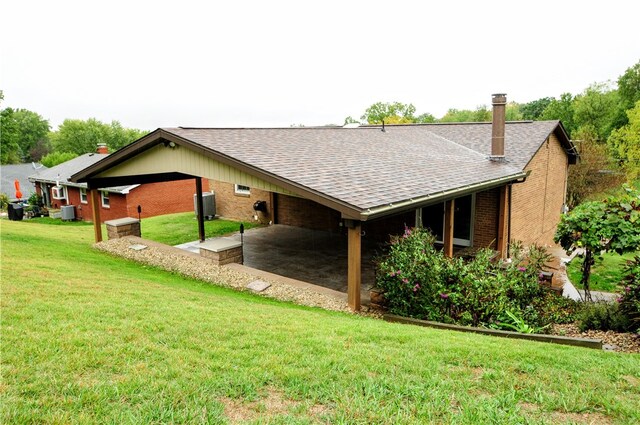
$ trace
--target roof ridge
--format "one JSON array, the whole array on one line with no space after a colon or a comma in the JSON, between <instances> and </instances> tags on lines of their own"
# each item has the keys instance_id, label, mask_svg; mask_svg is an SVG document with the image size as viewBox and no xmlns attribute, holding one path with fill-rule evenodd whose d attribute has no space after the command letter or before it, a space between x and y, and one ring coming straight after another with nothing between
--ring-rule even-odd
<instances>
[{"instance_id":1,"label":"roof ridge","mask_svg":"<svg viewBox=\"0 0 640 425\"><path fill-rule=\"evenodd\" d=\"M429 131L429 133L437 138L444 140L453 144L469 151L475 154L484 158L489 158L490 154L484 154L454 141L449 139L445 137Z\"/></svg>"}]
</instances>

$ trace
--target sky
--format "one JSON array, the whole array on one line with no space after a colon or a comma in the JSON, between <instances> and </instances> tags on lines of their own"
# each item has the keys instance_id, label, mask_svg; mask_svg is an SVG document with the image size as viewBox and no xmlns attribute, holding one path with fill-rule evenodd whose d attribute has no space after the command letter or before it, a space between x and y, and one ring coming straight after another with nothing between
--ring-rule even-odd
<instances>
[{"instance_id":1,"label":"sky","mask_svg":"<svg viewBox=\"0 0 640 425\"><path fill-rule=\"evenodd\" d=\"M278 1L210 1L32 0L4 2L0 5L0 88L6 97L1 106L33 110L48 119L54 130L65 118L115 120L126 126L150 131L160 127L185 126L210 127L249 127L342 124L346 116L360 117L367 107L378 101L412 103L419 113L430 113L440 118L449 108L468 109L491 104L491 93L507 93L508 100L523 103L544 97L558 97L566 91L576 95L595 82L614 81L640 59L640 3L628 0L588 1L435 1Z\"/></svg>"}]
</instances>

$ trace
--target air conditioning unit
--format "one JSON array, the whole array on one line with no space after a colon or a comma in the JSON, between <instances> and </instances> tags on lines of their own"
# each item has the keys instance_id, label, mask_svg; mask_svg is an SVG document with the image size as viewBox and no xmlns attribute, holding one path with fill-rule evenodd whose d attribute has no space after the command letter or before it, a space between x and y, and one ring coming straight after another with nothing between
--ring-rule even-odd
<instances>
[{"instance_id":1,"label":"air conditioning unit","mask_svg":"<svg viewBox=\"0 0 640 425\"><path fill-rule=\"evenodd\" d=\"M62 200L66 199L66 192L64 187L62 186L55 186L53 187L52 188L52 195L53 199Z\"/></svg>"},{"instance_id":2,"label":"air conditioning unit","mask_svg":"<svg viewBox=\"0 0 640 425\"><path fill-rule=\"evenodd\" d=\"M212 218L216 215L215 196L214 192L203 192L202 196L203 206L203 216L206 217ZM196 216L198 215L197 208L197 194L194 194L194 208Z\"/></svg>"},{"instance_id":3,"label":"air conditioning unit","mask_svg":"<svg viewBox=\"0 0 640 425\"><path fill-rule=\"evenodd\" d=\"M61 219L64 221L68 220L72 221L75 220L75 210L73 205L66 205L61 207Z\"/></svg>"}]
</instances>

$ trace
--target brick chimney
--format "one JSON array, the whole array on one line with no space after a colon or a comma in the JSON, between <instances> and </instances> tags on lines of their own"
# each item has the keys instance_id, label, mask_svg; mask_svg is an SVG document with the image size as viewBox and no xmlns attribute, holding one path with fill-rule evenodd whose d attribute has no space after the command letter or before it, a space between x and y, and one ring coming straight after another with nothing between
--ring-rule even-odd
<instances>
[{"instance_id":1,"label":"brick chimney","mask_svg":"<svg viewBox=\"0 0 640 425\"><path fill-rule=\"evenodd\" d=\"M96 152L99 154L107 154L109 153L108 150L106 143L98 143Z\"/></svg>"},{"instance_id":2,"label":"brick chimney","mask_svg":"<svg viewBox=\"0 0 640 425\"><path fill-rule=\"evenodd\" d=\"M493 94L492 97L493 112L492 127L492 133L491 154L490 159L496 161L504 161L505 155L504 147L506 112L506 94Z\"/></svg>"}]
</instances>

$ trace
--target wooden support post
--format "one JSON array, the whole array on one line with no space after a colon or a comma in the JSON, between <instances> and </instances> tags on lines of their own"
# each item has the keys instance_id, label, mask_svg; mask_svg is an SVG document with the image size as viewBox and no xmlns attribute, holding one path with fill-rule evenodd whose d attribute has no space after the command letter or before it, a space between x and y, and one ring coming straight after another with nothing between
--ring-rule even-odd
<instances>
[{"instance_id":1,"label":"wooden support post","mask_svg":"<svg viewBox=\"0 0 640 425\"><path fill-rule=\"evenodd\" d=\"M508 186L504 186L499 189L499 192L498 228L496 249L499 253L499 257L503 259L506 258L508 241L507 229L508 211Z\"/></svg>"},{"instance_id":2,"label":"wooden support post","mask_svg":"<svg viewBox=\"0 0 640 425\"><path fill-rule=\"evenodd\" d=\"M198 231L200 243L205 241L204 214L202 194L202 181L200 177L195 178L196 186L196 205L197 211Z\"/></svg>"},{"instance_id":3,"label":"wooden support post","mask_svg":"<svg viewBox=\"0 0 640 425\"><path fill-rule=\"evenodd\" d=\"M100 213L100 209L101 205L99 191L96 189L90 189L90 199L92 211L92 217L94 228L95 243L102 242L102 234Z\"/></svg>"},{"instance_id":4,"label":"wooden support post","mask_svg":"<svg viewBox=\"0 0 640 425\"><path fill-rule=\"evenodd\" d=\"M455 200L450 200L445 202L445 220L443 232L444 251L445 257L453 257L453 242L454 222Z\"/></svg>"},{"instance_id":5,"label":"wooden support post","mask_svg":"<svg viewBox=\"0 0 640 425\"><path fill-rule=\"evenodd\" d=\"M359 311L361 306L361 223L358 221L346 220L346 224L348 228L348 306L354 311Z\"/></svg>"}]
</instances>

